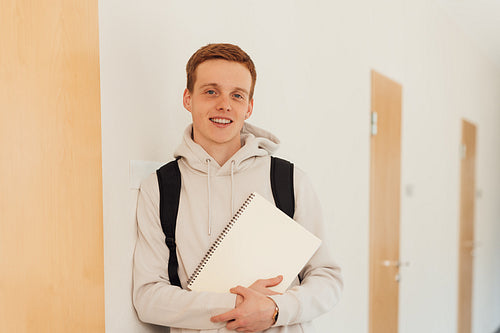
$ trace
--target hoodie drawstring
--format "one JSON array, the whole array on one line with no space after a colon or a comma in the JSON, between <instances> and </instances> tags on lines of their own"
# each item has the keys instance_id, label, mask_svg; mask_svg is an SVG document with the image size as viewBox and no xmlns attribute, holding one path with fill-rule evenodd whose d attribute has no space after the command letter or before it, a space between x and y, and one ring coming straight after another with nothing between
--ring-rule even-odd
<instances>
[{"instance_id":1,"label":"hoodie drawstring","mask_svg":"<svg viewBox=\"0 0 500 333\"><path fill-rule=\"evenodd\" d=\"M207 177L208 197L208 234L210 237L211 233L211 226L212 222L211 215L211 197L210 178L210 164L211 160L210 159L206 159L208 172Z\"/></svg>"},{"instance_id":2,"label":"hoodie drawstring","mask_svg":"<svg viewBox=\"0 0 500 333\"><path fill-rule=\"evenodd\" d=\"M235 162L233 159L231 162L231 211L230 215L232 219L232 217L234 213L234 177L234 168Z\"/></svg>"},{"instance_id":3,"label":"hoodie drawstring","mask_svg":"<svg viewBox=\"0 0 500 333\"><path fill-rule=\"evenodd\" d=\"M208 200L208 234L210 237L211 233L212 222L211 205L211 186L210 177L211 179L210 170L210 164L211 160L210 159L206 159L207 167L207 178ZM231 162L231 210L230 215L232 219L232 217L234 213L234 170L235 162L233 159Z\"/></svg>"}]
</instances>

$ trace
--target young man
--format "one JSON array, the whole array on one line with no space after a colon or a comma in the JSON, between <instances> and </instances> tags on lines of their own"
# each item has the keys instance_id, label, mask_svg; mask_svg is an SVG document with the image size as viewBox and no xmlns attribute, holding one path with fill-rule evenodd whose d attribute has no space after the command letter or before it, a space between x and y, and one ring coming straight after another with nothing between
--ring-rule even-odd
<instances>
[{"instance_id":1,"label":"young man","mask_svg":"<svg viewBox=\"0 0 500 333\"><path fill-rule=\"evenodd\" d=\"M311 320L331 309L338 301L342 285L340 269L331 258L325 241L300 273L301 281L297 278L284 294L277 294L268 288L281 283L282 276L259 280L247 288L238 286L225 293L195 292L186 289L187 280L218 235L251 192L257 192L273 203L273 196L270 183L270 155L278 149L279 140L271 134L244 121L251 116L253 109L253 95L256 78L255 66L249 56L237 46L229 44L209 44L193 54L187 65L187 85L183 98L184 107L191 113L193 122L185 131L182 143L174 154L178 161L182 179L176 230L177 253L179 264L178 273L183 289L170 284L167 270L169 254L159 216L159 192L157 176L153 174L143 182L139 194L137 212L138 236L134 258L134 305L141 321L171 327L171 332L219 332L236 331L255 332L259 331L288 333L313 331ZM325 239L319 204L309 181L300 169L294 168L295 210L294 219L321 239Z\"/></svg>"}]
</instances>

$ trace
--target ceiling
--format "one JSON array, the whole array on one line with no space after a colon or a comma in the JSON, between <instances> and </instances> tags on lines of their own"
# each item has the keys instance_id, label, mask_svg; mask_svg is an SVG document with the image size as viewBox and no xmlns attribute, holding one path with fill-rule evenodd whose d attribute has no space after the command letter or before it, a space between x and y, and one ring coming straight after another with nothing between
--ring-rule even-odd
<instances>
[{"instance_id":1,"label":"ceiling","mask_svg":"<svg viewBox=\"0 0 500 333\"><path fill-rule=\"evenodd\" d=\"M437 2L443 9L470 38L476 43L478 47L496 66L500 71L500 0L437 0Z\"/></svg>"}]
</instances>

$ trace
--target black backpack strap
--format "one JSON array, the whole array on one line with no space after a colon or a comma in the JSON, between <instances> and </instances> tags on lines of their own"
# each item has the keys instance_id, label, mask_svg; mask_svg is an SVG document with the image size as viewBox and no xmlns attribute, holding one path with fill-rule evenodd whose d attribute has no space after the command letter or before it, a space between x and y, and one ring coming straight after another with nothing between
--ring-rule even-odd
<instances>
[{"instance_id":1,"label":"black backpack strap","mask_svg":"<svg viewBox=\"0 0 500 333\"><path fill-rule=\"evenodd\" d=\"M291 218L293 218L295 210L294 180L294 166L292 162L271 156L271 168L270 175L272 192L277 207ZM299 273L298 278L300 283L303 281Z\"/></svg>"},{"instance_id":2,"label":"black backpack strap","mask_svg":"<svg viewBox=\"0 0 500 333\"><path fill-rule=\"evenodd\" d=\"M271 156L271 169L270 173L272 193L277 207L293 219L295 208L294 185L293 177L294 169L293 163L276 157Z\"/></svg>"},{"instance_id":3,"label":"black backpack strap","mask_svg":"<svg viewBox=\"0 0 500 333\"><path fill-rule=\"evenodd\" d=\"M178 274L178 262L176 250L175 233L178 210L180 197L181 183L181 176L177 160L175 160L166 164L156 171L158 180L160 195L160 216L162 228L165 235L165 241L169 251L168 273L171 286L172 285L181 287L180 280Z\"/></svg>"}]
</instances>

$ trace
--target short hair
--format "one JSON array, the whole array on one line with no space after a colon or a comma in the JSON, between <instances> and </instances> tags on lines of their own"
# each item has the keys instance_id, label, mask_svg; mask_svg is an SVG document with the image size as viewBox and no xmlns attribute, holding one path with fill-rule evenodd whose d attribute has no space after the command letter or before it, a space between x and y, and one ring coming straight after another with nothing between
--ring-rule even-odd
<instances>
[{"instance_id":1,"label":"short hair","mask_svg":"<svg viewBox=\"0 0 500 333\"><path fill-rule=\"evenodd\" d=\"M198 49L191 57L186 65L187 81L187 89L192 92L196 78L196 70L199 65L207 60L218 59L237 62L242 64L247 67L250 72L252 80L249 95L250 101L253 97L254 89L257 77L254 63L248 54L242 50L239 46L225 43L216 43L212 44L209 44Z\"/></svg>"}]
</instances>

